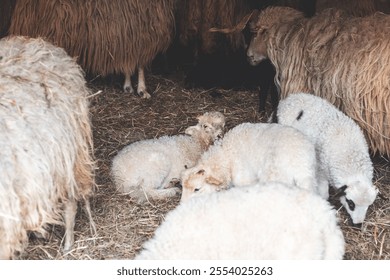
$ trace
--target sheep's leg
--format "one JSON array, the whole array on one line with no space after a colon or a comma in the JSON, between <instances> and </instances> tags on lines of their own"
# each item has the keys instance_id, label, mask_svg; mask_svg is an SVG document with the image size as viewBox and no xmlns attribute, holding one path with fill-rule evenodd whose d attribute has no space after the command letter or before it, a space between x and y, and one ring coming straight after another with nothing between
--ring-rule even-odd
<instances>
[{"instance_id":1,"label":"sheep's leg","mask_svg":"<svg viewBox=\"0 0 390 280\"><path fill-rule=\"evenodd\" d=\"M180 179L178 178L173 178L167 185L162 188L167 189L176 187L177 189L177 185L180 184Z\"/></svg>"},{"instance_id":2,"label":"sheep's leg","mask_svg":"<svg viewBox=\"0 0 390 280\"><path fill-rule=\"evenodd\" d=\"M131 83L131 74L128 72L126 72L125 75L125 80L123 88L124 92L131 93L131 94L134 93L134 90Z\"/></svg>"},{"instance_id":3,"label":"sheep's leg","mask_svg":"<svg viewBox=\"0 0 390 280\"><path fill-rule=\"evenodd\" d=\"M64 248L64 252L68 252L71 248L74 242L74 232L75 220L77 209L77 202L73 199L71 199L66 202L65 207L64 213L65 227L65 237Z\"/></svg>"},{"instance_id":4,"label":"sheep's leg","mask_svg":"<svg viewBox=\"0 0 390 280\"><path fill-rule=\"evenodd\" d=\"M96 235L97 231L96 230L96 226L93 220L91 212L90 203L89 198L86 198L85 201L85 210L89 220L90 224L91 233L92 235Z\"/></svg>"},{"instance_id":5,"label":"sheep's leg","mask_svg":"<svg viewBox=\"0 0 390 280\"><path fill-rule=\"evenodd\" d=\"M279 97L278 90L275 84L270 84L269 95L270 93L271 98L272 110L275 111L277 110L278 105L279 101Z\"/></svg>"},{"instance_id":6,"label":"sheep's leg","mask_svg":"<svg viewBox=\"0 0 390 280\"><path fill-rule=\"evenodd\" d=\"M146 90L145 78L144 73L144 69L140 67L138 71L138 83L137 92L140 97L148 99L152 97L151 96Z\"/></svg>"},{"instance_id":7,"label":"sheep's leg","mask_svg":"<svg viewBox=\"0 0 390 280\"><path fill-rule=\"evenodd\" d=\"M144 197L140 198L138 202L142 202L146 200L149 201L149 199L156 200L172 197L179 193L180 193L180 189L176 187L172 187L174 188L162 189L148 189L146 193L144 190Z\"/></svg>"}]
</instances>

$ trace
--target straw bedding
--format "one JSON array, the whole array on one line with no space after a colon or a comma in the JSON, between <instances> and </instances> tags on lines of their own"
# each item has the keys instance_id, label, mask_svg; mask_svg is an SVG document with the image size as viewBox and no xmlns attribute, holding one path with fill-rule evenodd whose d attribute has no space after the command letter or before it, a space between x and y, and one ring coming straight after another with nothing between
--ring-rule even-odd
<instances>
[{"instance_id":1,"label":"straw bedding","mask_svg":"<svg viewBox=\"0 0 390 280\"><path fill-rule=\"evenodd\" d=\"M225 113L227 129L246 121L254 122L265 121L268 116L260 115L257 111L257 91L209 89L185 89L182 85L182 80L177 77L148 76L149 87L154 90L152 99L145 101L134 96L121 94L120 83L109 84L96 81L90 85L95 94L91 98L91 108L97 164L96 180L99 187L96 195L92 200L92 209L97 228L97 236L91 236L87 216L81 211L76 219L74 250L63 256L59 250L62 235L60 227L53 227L48 240L33 239L22 258L29 259L133 259L145 241L152 236L156 228L164 219L165 214L179 203L179 197L152 204L139 205L128 197L117 193L109 176L111 160L120 149L132 142L153 137L183 133L187 126L195 124L195 117L203 112L216 110ZM362 231L350 227L346 212L335 201L342 229L346 239L346 259L390 259L390 201L379 197L369 210ZM384 197L390 197L390 163L388 159L380 157L375 159L375 181Z\"/></svg>"}]
</instances>

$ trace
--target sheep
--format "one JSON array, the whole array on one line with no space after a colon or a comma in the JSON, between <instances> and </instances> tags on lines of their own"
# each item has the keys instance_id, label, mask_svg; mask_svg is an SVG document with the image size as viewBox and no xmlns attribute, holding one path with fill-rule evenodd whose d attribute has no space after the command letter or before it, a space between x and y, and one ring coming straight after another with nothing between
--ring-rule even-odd
<instances>
[{"instance_id":1,"label":"sheep","mask_svg":"<svg viewBox=\"0 0 390 280\"><path fill-rule=\"evenodd\" d=\"M155 200L174 196L179 192L179 188L175 187L182 170L193 166L203 152L211 145L213 141L222 136L225 123L225 118L223 114L219 112L208 112L198 117L198 124L187 128L185 132L188 135L163 136L157 139L152 139L142 140L131 144L122 149L113 159L111 171L112 177L118 191L127 194L136 199L140 203L147 201L151 198Z\"/></svg>"},{"instance_id":2,"label":"sheep","mask_svg":"<svg viewBox=\"0 0 390 280\"><path fill-rule=\"evenodd\" d=\"M14 259L22 254L28 242L28 232L36 232L43 237L48 224L65 224L64 252L69 251L74 242L74 227L78 201L84 201L92 229L95 230L90 209L89 198L94 192L94 168L92 136L87 98L90 93L86 85L83 72L73 59L68 56L65 51L39 38L15 37L5 37L0 42L0 170L0 259Z\"/></svg>"},{"instance_id":3,"label":"sheep","mask_svg":"<svg viewBox=\"0 0 390 280\"><path fill-rule=\"evenodd\" d=\"M173 38L175 23L174 16L175 0L158 0L154 1L132 0L124 1L120 0L102 1L93 0L87 1L81 0L48 1L44 0L17 0L10 26L10 34L21 35L27 35L32 37L41 36L62 47L72 56L76 56L78 61L87 72L104 76L111 74L125 73L125 79L123 90L132 94L134 90L131 84L131 76L138 68L138 79L137 94L145 98L151 97L146 88L144 73L145 67L149 65L158 53L166 51Z\"/></svg>"},{"instance_id":4,"label":"sheep","mask_svg":"<svg viewBox=\"0 0 390 280\"><path fill-rule=\"evenodd\" d=\"M255 184L245 187L231 189L223 192L197 197L181 204L166 215L164 222L158 227L151 239L144 243L143 248L135 258L136 260L197 259L261 259L269 260L318 259L339 260L343 258L345 247L344 237L338 223L335 211L327 201L312 193L294 186L276 182L269 182L264 184Z\"/></svg>"},{"instance_id":5,"label":"sheep","mask_svg":"<svg viewBox=\"0 0 390 280\"><path fill-rule=\"evenodd\" d=\"M311 92L329 101L359 124L367 137L372 152L390 155L390 127L389 123L390 101L390 46L389 42L390 34L390 16L380 13L365 17L348 17L343 12L330 9L324 11L309 19L304 17L302 13L288 7L270 7L260 12L257 19L252 25L254 33L247 52L248 60L252 65L256 65L268 57L276 68L276 80L280 93L281 100L291 93Z\"/></svg>"},{"instance_id":6,"label":"sheep","mask_svg":"<svg viewBox=\"0 0 390 280\"><path fill-rule=\"evenodd\" d=\"M326 100L311 94L300 93L298 94L292 94L280 101L279 105L276 112L276 118L278 123L291 126L297 129L306 135L315 145L319 163L318 184L323 193L328 191L329 184L340 191L340 201L351 217L354 224L359 224L364 221L368 207L374 202L377 194L377 190L372 183L373 177L373 166L369 155L368 146L360 127L351 119Z\"/></svg>"},{"instance_id":7,"label":"sheep","mask_svg":"<svg viewBox=\"0 0 390 280\"><path fill-rule=\"evenodd\" d=\"M227 38L226 44L221 43L225 37L219 37L215 34L209 32L209 29L216 26L230 26L235 24L237 20L244 16L251 9L246 1L240 0L217 1L213 0L186 0L179 1L177 10L178 32L179 41L184 46L193 44L195 55L199 53L210 54L225 48L225 50L235 51L243 47L244 42L242 34L230 34Z\"/></svg>"},{"instance_id":8,"label":"sheep","mask_svg":"<svg viewBox=\"0 0 390 280\"><path fill-rule=\"evenodd\" d=\"M278 181L297 186L317 193L315 147L308 138L296 129L278 124L256 123L242 123L227 132L222 140L218 141L203 154L195 166L183 171L181 175L182 189L181 201L186 201L192 197L226 189L232 186L241 187L259 182Z\"/></svg>"}]
</instances>

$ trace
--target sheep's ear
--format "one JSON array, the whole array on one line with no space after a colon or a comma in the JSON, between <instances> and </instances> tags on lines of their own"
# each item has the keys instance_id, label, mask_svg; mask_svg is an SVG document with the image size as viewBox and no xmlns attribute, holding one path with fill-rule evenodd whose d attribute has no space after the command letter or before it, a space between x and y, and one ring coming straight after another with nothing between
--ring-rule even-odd
<instances>
[{"instance_id":1,"label":"sheep's ear","mask_svg":"<svg viewBox=\"0 0 390 280\"><path fill-rule=\"evenodd\" d=\"M196 132L197 128L196 126L190 126L192 127L188 127L185 131L185 134L188 135L192 136L195 132Z\"/></svg>"},{"instance_id":2,"label":"sheep's ear","mask_svg":"<svg viewBox=\"0 0 390 280\"><path fill-rule=\"evenodd\" d=\"M203 119L203 115L198 115L196 118L198 121L199 122Z\"/></svg>"},{"instance_id":3,"label":"sheep's ear","mask_svg":"<svg viewBox=\"0 0 390 280\"><path fill-rule=\"evenodd\" d=\"M258 17L259 11L257 10L253 10L253 11L243 17L243 18L235 27L229 28L222 28L224 29L216 28L211 28L210 27L209 32L219 32L224 34L228 34L240 32L246 27L247 23L254 19L255 19Z\"/></svg>"},{"instance_id":4,"label":"sheep's ear","mask_svg":"<svg viewBox=\"0 0 390 280\"><path fill-rule=\"evenodd\" d=\"M338 189L334 195L334 197L338 198L337 197L345 196L346 194L345 190L346 190L348 186L346 185L343 186Z\"/></svg>"},{"instance_id":5,"label":"sheep's ear","mask_svg":"<svg viewBox=\"0 0 390 280\"><path fill-rule=\"evenodd\" d=\"M211 184L217 186L221 186L223 183L224 182L214 177L210 176L209 175L206 179L206 183Z\"/></svg>"}]
</instances>

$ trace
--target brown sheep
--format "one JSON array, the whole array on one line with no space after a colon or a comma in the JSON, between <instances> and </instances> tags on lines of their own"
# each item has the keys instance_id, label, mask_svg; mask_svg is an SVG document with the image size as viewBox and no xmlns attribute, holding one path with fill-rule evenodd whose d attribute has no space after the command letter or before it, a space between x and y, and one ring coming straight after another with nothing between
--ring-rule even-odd
<instances>
[{"instance_id":1,"label":"brown sheep","mask_svg":"<svg viewBox=\"0 0 390 280\"><path fill-rule=\"evenodd\" d=\"M289 93L311 92L329 101L357 122L364 131L372 151L390 155L390 127L389 123L390 97L390 16L380 13L366 17L354 18L346 16L343 12L329 9L309 19L304 17L301 12L287 7L270 7L260 12L257 20L252 26L254 34L247 52L248 58L252 65L256 65L268 57L276 68L276 78L280 91L281 98L285 98Z\"/></svg>"},{"instance_id":2,"label":"brown sheep","mask_svg":"<svg viewBox=\"0 0 390 280\"><path fill-rule=\"evenodd\" d=\"M149 65L157 54L166 50L170 44L173 37L175 23L174 18L174 12L175 0L156 0L152 1L134 0L71 0L57 1L35 0L17 0L10 27L10 34L23 35L34 37L40 36L63 48L72 56L76 56L80 65L89 73L103 75L125 73L124 91L133 93L130 77L138 68L138 84L137 93L144 98L150 98L150 94L146 90L144 74L144 68Z\"/></svg>"},{"instance_id":3,"label":"brown sheep","mask_svg":"<svg viewBox=\"0 0 390 280\"><path fill-rule=\"evenodd\" d=\"M184 1L179 1L177 11L181 13L177 13L178 28L178 32L180 43L184 45L194 44L196 56L199 53L209 54L217 51L221 51L219 43L223 37L217 37L221 35L209 32L209 28L216 27L233 26L247 13L249 12L249 6L246 1L242 0L182 0ZM224 48L234 51L242 47L244 43L242 34L230 34L227 39L228 43Z\"/></svg>"}]
</instances>

